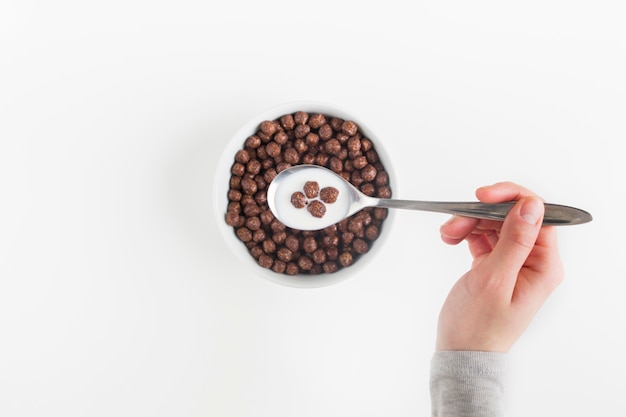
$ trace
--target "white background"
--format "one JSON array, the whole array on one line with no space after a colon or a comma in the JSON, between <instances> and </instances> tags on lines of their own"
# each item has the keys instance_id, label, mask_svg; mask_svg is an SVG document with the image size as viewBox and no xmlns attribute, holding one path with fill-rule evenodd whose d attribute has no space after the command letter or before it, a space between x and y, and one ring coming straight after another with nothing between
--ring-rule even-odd
<instances>
[{"instance_id":1,"label":"white background","mask_svg":"<svg viewBox=\"0 0 626 417\"><path fill-rule=\"evenodd\" d=\"M252 116L277 104L300 99L323 100L357 114L382 138L396 170L396 198L471 200L476 187L505 179L521 183L553 202L586 208L595 216L591 224L560 229L560 244L567 277L508 356L507 408L509 416L614 415L624 410L625 337L624 184L623 142L626 137L626 14L619 1L431 2L395 1L175 1L10 1L0 5L0 416L421 416L430 414L428 376L438 311L451 285L470 265L465 246L448 247L439 240L438 226L448 217L431 213L399 212L387 246L366 272L334 286L308 290L283 287L248 272L221 241L210 197L217 158L231 135Z\"/></svg>"}]
</instances>

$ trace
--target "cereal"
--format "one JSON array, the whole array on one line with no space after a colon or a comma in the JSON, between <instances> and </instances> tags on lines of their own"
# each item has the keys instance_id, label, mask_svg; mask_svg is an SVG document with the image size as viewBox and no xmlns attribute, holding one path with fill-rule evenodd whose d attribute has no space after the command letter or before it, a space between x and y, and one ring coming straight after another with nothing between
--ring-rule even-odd
<instances>
[{"instance_id":1,"label":"cereal","mask_svg":"<svg viewBox=\"0 0 626 417\"><path fill-rule=\"evenodd\" d=\"M246 165L246 170L249 174L258 175L262 167L261 163L257 160L250 160Z\"/></svg>"},{"instance_id":2,"label":"cereal","mask_svg":"<svg viewBox=\"0 0 626 417\"><path fill-rule=\"evenodd\" d=\"M252 238L252 233L248 228L244 227L239 227L241 228L236 229L236 233L239 239L243 242L247 242L251 240Z\"/></svg>"},{"instance_id":3,"label":"cereal","mask_svg":"<svg viewBox=\"0 0 626 417\"><path fill-rule=\"evenodd\" d=\"M336 117L331 117L330 120L330 124L333 129L338 132L342 131L341 130L342 125L344 121L343 119Z\"/></svg>"},{"instance_id":4,"label":"cereal","mask_svg":"<svg viewBox=\"0 0 626 417\"><path fill-rule=\"evenodd\" d=\"M285 245L290 251L294 252L298 251L300 247L300 242L298 238L296 236L292 235L288 235L285 240Z\"/></svg>"},{"instance_id":5,"label":"cereal","mask_svg":"<svg viewBox=\"0 0 626 417\"><path fill-rule=\"evenodd\" d=\"M265 240L264 240L262 245L263 251L267 254L271 254L275 252L276 250L276 244L273 240L267 239Z\"/></svg>"},{"instance_id":6,"label":"cereal","mask_svg":"<svg viewBox=\"0 0 626 417\"><path fill-rule=\"evenodd\" d=\"M355 136L353 136L348 139L347 146L349 151L352 152L360 152L361 148L361 139ZM355 157L360 155L358 155L354 154Z\"/></svg>"},{"instance_id":7,"label":"cereal","mask_svg":"<svg viewBox=\"0 0 626 417\"><path fill-rule=\"evenodd\" d=\"M255 194L254 199L255 203L259 206L259 211L260 209L259 215L262 215L267 211L269 215L273 216L273 215L267 206L267 191L265 190L260 190Z\"/></svg>"},{"instance_id":8,"label":"cereal","mask_svg":"<svg viewBox=\"0 0 626 417\"><path fill-rule=\"evenodd\" d=\"M292 130L295 126L295 121L292 114L286 114L280 118L280 123L282 127L286 130Z\"/></svg>"},{"instance_id":9,"label":"cereal","mask_svg":"<svg viewBox=\"0 0 626 417\"><path fill-rule=\"evenodd\" d=\"M333 261L338 259L339 253L339 249L336 247L329 247L324 249L328 259Z\"/></svg>"},{"instance_id":10,"label":"cereal","mask_svg":"<svg viewBox=\"0 0 626 417\"><path fill-rule=\"evenodd\" d=\"M381 198L391 198L391 190L387 185L383 185L378 188L378 197Z\"/></svg>"},{"instance_id":11,"label":"cereal","mask_svg":"<svg viewBox=\"0 0 626 417\"><path fill-rule=\"evenodd\" d=\"M326 212L326 207L323 202L322 202L318 200L313 200L307 205L307 209L312 216L315 217L320 218L324 216Z\"/></svg>"},{"instance_id":12,"label":"cereal","mask_svg":"<svg viewBox=\"0 0 626 417\"><path fill-rule=\"evenodd\" d=\"M286 240L287 234L285 231L275 231L272 236L272 240L277 244L284 244L285 240Z\"/></svg>"},{"instance_id":13,"label":"cereal","mask_svg":"<svg viewBox=\"0 0 626 417\"><path fill-rule=\"evenodd\" d=\"M245 147L250 149L254 149L258 148L261 144L261 140L258 136L255 135L249 136L245 142Z\"/></svg>"},{"instance_id":14,"label":"cereal","mask_svg":"<svg viewBox=\"0 0 626 417\"><path fill-rule=\"evenodd\" d=\"M374 225L369 225L365 230L365 236L368 240L373 241L377 239L379 235L379 230L378 226Z\"/></svg>"},{"instance_id":15,"label":"cereal","mask_svg":"<svg viewBox=\"0 0 626 417\"><path fill-rule=\"evenodd\" d=\"M342 131L349 136L352 136L356 134L358 129L357 125L352 121L344 121L341 128Z\"/></svg>"},{"instance_id":16,"label":"cereal","mask_svg":"<svg viewBox=\"0 0 626 417\"><path fill-rule=\"evenodd\" d=\"M357 254L362 254L366 253L369 249L369 244L364 239L360 238L357 238L353 241L352 246Z\"/></svg>"},{"instance_id":17,"label":"cereal","mask_svg":"<svg viewBox=\"0 0 626 417\"><path fill-rule=\"evenodd\" d=\"M323 124L319 129L318 133L321 139L326 140L330 139L332 137L333 131L332 127L328 124Z\"/></svg>"},{"instance_id":18,"label":"cereal","mask_svg":"<svg viewBox=\"0 0 626 417\"><path fill-rule=\"evenodd\" d=\"M246 165L242 163L238 162L236 162L231 168L231 173L236 176L240 177L245 173Z\"/></svg>"},{"instance_id":19,"label":"cereal","mask_svg":"<svg viewBox=\"0 0 626 417\"><path fill-rule=\"evenodd\" d=\"M260 215L259 216L262 224L265 225L270 225L274 219L274 216L272 212L268 209L266 211L262 211Z\"/></svg>"},{"instance_id":20,"label":"cereal","mask_svg":"<svg viewBox=\"0 0 626 417\"><path fill-rule=\"evenodd\" d=\"M263 210L253 197L249 195L243 195L239 203L239 207L233 207L233 210L237 210L238 212L243 213L247 217L256 216L260 216L263 212ZM261 193L256 193L259 195ZM254 201L249 201L251 199ZM236 201L232 203L237 203Z\"/></svg>"},{"instance_id":21,"label":"cereal","mask_svg":"<svg viewBox=\"0 0 626 417\"><path fill-rule=\"evenodd\" d=\"M272 266L272 270L275 272L280 273L284 273L286 269L286 263L282 261L278 260L274 260L274 262Z\"/></svg>"},{"instance_id":22,"label":"cereal","mask_svg":"<svg viewBox=\"0 0 626 417\"><path fill-rule=\"evenodd\" d=\"M315 164L322 166L326 166L327 162L328 162L330 157L326 154L322 153L318 153L315 158Z\"/></svg>"},{"instance_id":23,"label":"cereal","mask_svg":"<svg viewBox=\"0 0 626 417\"><path fill-rule=\"evenodd\" d=\"M279 128L279 126L277 122L273 121L265 121L261 123L260 128L262 132L270 136L274 134Z\"/></svg>"},{"instance_id":24,"label":"cereal","mask_svg":"<svg viewBox=\"0 0 626 417\"><path fill-rule=\"evenodd\" d=\"M389 181L388 174L386 171L380 171L379 173L378 171L375 180L376 185L380 187L380 186L387 185Z\"/></svg>"},{"instance_id":25,"label":"cereal","mask_svg":"<svg viewBox=\"0 0 626 417\"><path fill-rule=\"evenodd\" d=\"M240 184L241 188L245 194L252 195L256 193L258 189L258 187L257 183L254 179L247 177L241 179Z\"/></svg>"},{"instance_id":26,"label":"cereal","mask_svg":"<svg viewBox=\"0 0 626 417\"><path fill-rule=\"evenodd\" d=\"M360 170L364 168L368 165L367 158L364 156L359 156L354 159L353 164L354 168Z\"/></svg>"},{"instance_id":27,"label":"cereal","mask_svg":"<svg viewBox=\"0 0 626 417\"><path fill-rule=\"evenodd\" d=\"M335 202L336 202L339 192L336 188L332 187L324 187L320 192L320 198L324 203L331 204Z\"/></svg>"},{"instance_id":28,"label":"cereal","mask_svg":"<svg viewBox=\"0 0 626 417\"><path fill-rule=\"evenodd\" d=\"M266 146L266 151L270 157L274 158L278 157L281 153L281 145L274 141L270 141Z\"/></svg>"},{"instance_id":29,"label":"cereal","mask_svg":"<svg viewBox=\"0 0 626 417\"><path fill-rule=\"evenodd\" d=\"M289 262L286 267L285 273L288 275L295 275L299 273L300 272L298 266L293 262Z\"/></svg>"},{"instance_id":30,"label":"cereal","mask_svg":"<svg viewBox=\"0 0 626 417\"><path fill-rule=\"evenodd\" d=\"M318 196L319 190L319 184L315 181L307 181L304 185L303 190L306 197L311 198L309 199L314 198Z\"/></svg>"},{"instance_id":31,"label":"cereal","mask_svg":"<svg viewBox=\"0 0 626 417\"><path fill-rule=\"evenodd\" d=\"M256 231L260 229L261 225L260 219L259 218L255 216L256 217L251 217L247 218L245 222L245 226L250 230L252 231Z\"/></svg>"},{"instance_id":32,"label":"cereal","mask_svg":"<svg viewBox=\"0 0 626 417\"><path fill-rule=\"evenodd\" d=\"M338 259L340 264L344 267L346 267L352 265L353 261L353 257L351 253L349 252L344 252L339 255Z\"/></svg>"},{"instance_id":33,"label":"cereal","mask_svg":"<svg viewBox=\"0 0 626 417\"><path fill-rule=\"evenodd\" d=\"M313 260L307 255L301 255L297 262L298 267L302 270L306 271L311 270L314 264Z\"/></svg>"},{"instance_id":34,"label":"cereal","mask_svg":"<svg viewBox=\"0 0 626 417\"><path fill-rule=\"evenodd\" d=\"M318 129L323 125L326 124L326 119L324 115L318 113L311 116L309 120L309 124L311 128Z\"/></svg>"},{"instance_id":35,"label":"cereal","mask_svg":"<svg viewBox=\"0 0 626 417\"><path fill-rule=\"evenodd\" d=\"M294 207L299 208L303 208L306 206L306 202L307 202L305 194L299 191L295 191L291 196L291 203Z\"/></svg>"},{"instance_id":36,"label":"cereal","mask_svg":"<svg viewBox=\"0 0 626 417\"><path fill-rule=\"evenodd\" d=\"M313 259L316 264L321 264L325 263L327 258L326 253L322 248L314 250L312 255Z\"/></svg>"},{"instance_id":37,"label":"cereal","mask_svg":"<svg viewBox=\"0 0 626 417\"><path fill-rule=\"evenodd\" d=\"M376 168L373 165L369 164L362 168L361 171L361 177L364 181L369 182L373 182L376 178L377 172Z\"/></svg>"},{"instance_id":38,"label":"cereal","mask_svg":"<svg viewBox=\"0 0 626 417\"><path fill-rule=\"evenodd\" d=\"M285 247L283 247L277 251L277 256L281 261L288 262L292 260L294 255L294 252L289 249Z\"/></svg>"},{"instance_id":39,"label":"cereal","mask_svg":"<svg viewBox=\"0 0 626 417\"><path fill-rule=\"evenodd\" d=\"M238 212L232 211L229 210L226 215L226 223L230 226L234 226L234 227L239 225L239 219L242 218L239 214Z\"/></svg>"},{"instance_id":40,"label":"cereal","mask_svg":"<svg viewBox=\"0 0 626 417\"><path fill-rule=\"evenodd\" d=\"M264 230L259 228L255 231L254 231L252 239L255 242L260 243L258 242L263 242L266 238L266 234Z\"/></svg>"},{"instance_id":41,"label":"cereal","mask_svg":"<svg viewBox=\"0 0 626 417\"><path fill-rule=\"evenodd\" d=\"M309 236L305 238L303 242L303 246L302 246L305 252L310 253L314 252L318 247L317 242L315 238L311 236Z\"/></svg>"},{"instance_id":42,"label":"cereal","mask_svg":"<svg viewBox=\"0 0 626 417\"><path fill-rule=\"evenodd\" d=\"M224 219L260 266L276 273L288 275L334 273L355 263L362 255L367 253L380 234L388 210L384 208L366 208L345 220L319 231L302 231L288 228L274 217L267 204L267 188L277 174L289 167L301 164L315 164L332 170L369 195L381 198L391 198L390 180L371 140L363 135L355 122L325 114L299 111L260 123L257 130L244 141L242 148L235 153L230 173L227 210ZM326 205L335 203L339 197L339 191L331 187L321 187L313 181L291 195L291 204L300 209L306 209L312 216L321 217L326 213Z\"/></svg>"},{"instance_id":43,"label":"cereal","mask_svg":"<svg viewBox=\"0 0 626 417\"><path fill-rule=\"evenodd\" d=\"M261 247L254 245L256 246L251 247L249 251L252 256L256 259L258 259L263 253L263 251Z\"/></svg>"},{"instance_id":44,"label":"cereal","mask_svg":"<svg viewBox=\"0 0 626 417\"><path fill-rule=\"evenodd\" d=\"M323 271L326 273L332 273L336 272L339 268L336 262L334 261L328 261L323 264Z\"/></svg>"},{"instance_id":45,"label":"cereal","mask_svg":"<svg viewBox=\"0 0 626 417\"><path fill-rule=\"evenodd\" d=\"M375 186L371 183L364 183L360 188L361 192L366 195L369 196L374 196L376 190Z\"/></svg>"},{"instance_id":46,"label":"cereal","mask_svg":"<svg viewBox=\"0 0 626 417\"><path fill-rule=\"evenodd\" d=\"M342 161L338 157L334 156L330 157L329 165L329 169L330 169L336 173L340 173L344 170L344 165Z\"/></svg>"},{"instance_id":47,"label":"cereal","mask_svg":"<svg viewBox=\"0 0 626 417\"><path fill-rule=\"evenodd\" d=\"M261 267L266 268L271 268L273 264L273 258L267 255L263 254L264 255L260 255L258 259L258 263Z\"/></svg>"},{"instance_id":48,"label":"cereal","mask_svg":"<svg viewBox=\"0 0 626 417\"><path fill-rule=\"evenodd\" d=\"M274 142L282 146L286 144L289 138L289 137L284 131L280 131L276 133L273 138Z\"/></svg>"},{"instance_id":49,"label":"cereal","mask_svg":"<svg viewBox=\"0 0 626 417\"><path fill-rule=\"evenodd\" d=\"M311 154L312 153L308 153L302 156L302 163L305 164L313 164L315 160L315 155Z\"/></svg>"},{"instance_id":50,"label":"cereal","mask_svg":"<svg viewBox=\"0 0 626 417\"><path fill-rule=\"evenodd\" d=\"M292 164L296 164L298 163L300 158L300 154L298 152L295 148L291 147L292 148L287 148L284 153L284 160L288 163Z\"/></svg>"},{"instance_id":51,"label":"cereal","mask_svg":"<svg viewBox=\"0 0 626 417\"><path fill-rule=\"evenodd\" d=\"M353 232L347 231L348 232L343 232L341 235L341 242L345 245L349 245L351 244L353 240L355 235Z\"/></svg>"},{"instance_id":52,"label":"cereal","mask_svg":"<svg viewBox=\"0 0 626 417\"><path fill-rule=\"evenodd\" d=\"M322 237L321 242L323 247L328 248L333 247L337 247L339 244L339 236L337 235L327 235Z\"/></svg>"},{"instance_id":53,"label":"cereal","mask_svg":"<svg viewBox=\"0 0 626 417\"><path fill-rule=\"evenodd\" d=\"M319 135L318 135L314 133L308 133L305 138L305 141L308 146L313 147L317 146L319 143Z\"/></svg>"},{"instance_id":54,"label":"cereal","mask_svg":"<svg viewBox=\"0 0 626 417\"><path fill-rule=\"evenodd\" d=\"M235 156L235 161L240 163L243 164L247 164L250 160L251 158L249 150L243 149L237 152Z\"/></svg>"},{"instance_id":55,"label":"cereal","mask_svg":"<svg viewBox=\"0 0 626 417\"><path fill-rule=\"evenodd\" d=\"M231 212L240 213L241 211L241 205L240 203L235 201L230 201L227 207L227 212Z\"/></svg>"},{"instance_id":56,"label":"cereal","mask_svg":"<svg viewBox=\"0 0 626 417\"><path fill-rule=\"evenodd\" d=\"M324 146L324 150L329 154L334 155L338 155L340 150L341 150L341 144L338 140L333 138L325 142Z\"/></svg>"},{"instance_id":57,"label":"cereal","mask_svg":"<svg viewBox=\"0 0 626 417\"><path fill-rule=\"evenodd\" d=\"M231 201L240 201L242 197L242 192L236 189L230 189L228 193L228 199Z\"/></svg>"},{"instance_id":58,"label":"cereal","mask_svg":"<svg viewBox=\"0 0 626 417\"><path fill-rule=\"evenodd\" d=\"M294 131L295 133L295 137L298 139L302 139L306 137L310 132L310 126L305 124L299 124L301 125L297 125Z\"/></svg>"},{"instance_id":59,"label":"cereal","mask_svg":"<svg viewBox=\"0 0 626 417\"><path fill-rule=\"evenodd\" d=\"M294 114L294 120L297 125L302 125L307 123L309 117L308 113L300 111L299 111Z\"/></svg>"}]
</instances>

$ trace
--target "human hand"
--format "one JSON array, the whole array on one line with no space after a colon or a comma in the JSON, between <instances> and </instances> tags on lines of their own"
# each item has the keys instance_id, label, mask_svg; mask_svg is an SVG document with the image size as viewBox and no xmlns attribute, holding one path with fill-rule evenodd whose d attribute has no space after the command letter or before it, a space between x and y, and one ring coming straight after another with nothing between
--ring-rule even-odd
<instances>
[{"instance_id":1,"label":"human hand","mask_svg":"<svg viewBox=\"0 0 626 417\"><path fill-rule=\"evenodd\" d=\"M442 240L449 244L457 244L466 240L473 259L471 269L460 278L451 290L442 308L439 318L436 346L436 350L469 350L507 352L527 327L543 303L562 280L564 274L558 251L555 227L541 227L544 209L542 200L530 191L516 184L506 182L480 188L475 193L481 202L492 203L519 200L502 222L454 216L440 228Z\"/></svg>"}]
</instances>

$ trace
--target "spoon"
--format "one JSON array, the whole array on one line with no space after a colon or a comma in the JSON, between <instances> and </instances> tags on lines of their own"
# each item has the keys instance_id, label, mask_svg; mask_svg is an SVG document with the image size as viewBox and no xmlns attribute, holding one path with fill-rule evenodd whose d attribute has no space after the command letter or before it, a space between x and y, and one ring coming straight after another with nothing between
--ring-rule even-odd
<instances>
[{"instance_id":1,"label":"spoon","mask_svg":"<svg viewBox=\"0 0 626 417\"><path fill-rule=\"evenodd\" d=\"M271 211L277 219L287 226L299 230L319 230L334 224L367 207L380 207L405 209L444 213L476 218L502 221L516 201L492 204L477 202L438 202L391 199L370 197L364 194L353 185L335 172L321 166L304 164L291 167L280 172L270 183L267 194L267 200ZM572 225L585 223L591 221L592 217L588 212L572 207L545 203L545 210L543 225ZM291 201L292 195L296 192L304 193L304 185L308 182L316 182L319 188L332 187L338 191L336 202L324 203L319 196L306 199L306 207L298 208ZM316 218L308 208L313 201L318 208L322 202L326 212L320 217L318 212Z\"/></svg>"}]
</instances>

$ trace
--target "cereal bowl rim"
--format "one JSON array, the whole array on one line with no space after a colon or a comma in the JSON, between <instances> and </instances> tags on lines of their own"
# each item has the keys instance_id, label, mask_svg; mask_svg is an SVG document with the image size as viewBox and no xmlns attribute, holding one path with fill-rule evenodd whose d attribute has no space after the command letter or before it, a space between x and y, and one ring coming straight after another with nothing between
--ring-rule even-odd
<instances>
[{"instance_id":1,"label":"cereal bowl rim","mask_svg":"<svg viewBox=\"0 0 626 417\"><path fill-rule=\"evenodd\" d=\"M310 113L319 113L354 121L365 136L371 140L389 176L392 189L396 194L397 183L392 165L383 143L359 117L342 109L335 105L320 101L303 100L283 103L264 110L244 123L227 142L219 158L214 175L213 194L213 207L219 231L228 247L251 272L272 282L290 287L303 288L318 288L338 283L358 274L369 264L382 249L391 231L395 218L394 210L389 211L380 235L373 244L371 249L360 258L352 265L330 274L309 275L305 274L290 275L278 273L260 266L250 254L245 246L236 236L232 227L226 224L224 217L228 200L227 196L229 179L231 175L230 169L234 161L235 153L242 148L245 140L257 130L261 122L268 120L274 120L285 114L303 111Z\"/></svg>"}]
</instances>

